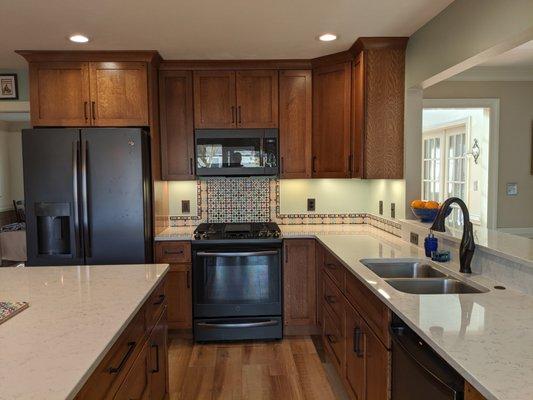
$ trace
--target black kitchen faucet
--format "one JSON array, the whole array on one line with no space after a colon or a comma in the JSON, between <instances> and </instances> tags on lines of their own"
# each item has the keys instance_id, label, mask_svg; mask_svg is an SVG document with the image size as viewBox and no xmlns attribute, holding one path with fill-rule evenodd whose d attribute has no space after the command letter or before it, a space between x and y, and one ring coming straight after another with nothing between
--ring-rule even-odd
<instances>
[{"instance_id":1,"label":"black kitchen faucet","mask_svg":"<svg viewBox=\"0 0 533 400\"><path fill-rule=\"evenodd\" d=\"M473 230L473 226L470 221L468 208L464 202L459 198L455 197L452 197L444 201L440 208L431 228L434 231L445 232L445 221L447 212L452 203L456 203L462 210L464 222L463 234L460 246L460 273L472 273L470 265L475 249Z\"/></svg>"}]
</instances>

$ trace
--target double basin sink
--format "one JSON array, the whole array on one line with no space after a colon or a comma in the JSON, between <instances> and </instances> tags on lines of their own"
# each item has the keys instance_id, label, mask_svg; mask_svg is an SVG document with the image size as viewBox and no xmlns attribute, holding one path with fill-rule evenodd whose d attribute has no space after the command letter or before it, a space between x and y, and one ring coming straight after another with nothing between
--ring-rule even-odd
<instances>
[{"instance_id":1,"label":"double basin sink","mask_svg":"<svg viewBox=\"0 0 533 400\"><path fill-rule=\"evenodd\" d=\"M423 260L413 259L362 259L360 262L398 291L413 294L460 294L483 293L488 291L487 289L475 287L448 274L434 267Z\"/></svg>"}]
</instances>

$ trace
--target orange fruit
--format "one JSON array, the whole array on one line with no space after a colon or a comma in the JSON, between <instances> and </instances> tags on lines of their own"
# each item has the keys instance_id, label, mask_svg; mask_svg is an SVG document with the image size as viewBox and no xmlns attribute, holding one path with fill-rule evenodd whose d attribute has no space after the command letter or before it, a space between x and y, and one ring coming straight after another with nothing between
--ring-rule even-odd
<instances>
[{"instance_id":1,"label":"orange fruit","mask_svg":"<svg viewBox=\"0 0 533 400\"><path fill-rule=\"evenodd\" d=\"M411 203L411 207L416 209L425 208L425 206L426 202L422 200L413 200Z\"/></svg>"},{"instance_id":2,"label":"orange fruit","mask_svg":"<svg viewBox=\"0 0 533 400\"><path fill-rule=\"evenodd\" d=\"M438 209L439 207L439 203L435 201L427 201L425 204L425 208L428 209Z\"/></svg>"}]
</instances>

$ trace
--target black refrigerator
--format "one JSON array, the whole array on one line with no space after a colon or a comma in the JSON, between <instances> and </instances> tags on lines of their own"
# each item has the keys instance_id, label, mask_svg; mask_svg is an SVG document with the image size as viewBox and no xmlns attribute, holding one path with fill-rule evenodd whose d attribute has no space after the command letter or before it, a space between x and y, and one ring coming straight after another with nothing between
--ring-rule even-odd
<instances>
[{"instance_id":1,"label":"black refrigerator","mask_svg":"<svg viewBox=\"0 0 533 400\"><path fill-rule=\"evenodd\" d=\"M151 188L148 133L139 128L90 128L86 129L56 128L22 130L24 185L26 210L27 266L122 264L152 263L151 216Z\"/></svg>"}]
</instances>

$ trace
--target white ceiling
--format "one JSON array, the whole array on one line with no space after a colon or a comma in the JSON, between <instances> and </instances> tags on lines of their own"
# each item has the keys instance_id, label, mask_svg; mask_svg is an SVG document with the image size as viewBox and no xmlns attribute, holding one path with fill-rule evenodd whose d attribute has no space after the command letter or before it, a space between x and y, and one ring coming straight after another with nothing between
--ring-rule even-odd
<instances>
[{"instance_id":1,"label":"white ceiling","mask_svg":"<svg viewBox=\"0 0 533 400\"><path fill-rule=\"evenodd\" d=\"M409 36L450 4L452 0L216 0L5 0L1 4L2 21L0 25L0 68L18 68L27 66L22 58L12 52L17 49L42 49L53 50L86 49L110 50L117 49L158 50L165 59L234 59L311 58L347 49L359 36ZM91 44L83 45L70 44L66 38L72 33L83 33L92 38ZM316 36L324 32L336 32L340 37L336 42L323 43L316 40Z\"/></svg>"}]
</instances>

